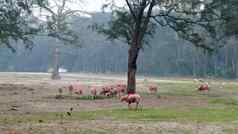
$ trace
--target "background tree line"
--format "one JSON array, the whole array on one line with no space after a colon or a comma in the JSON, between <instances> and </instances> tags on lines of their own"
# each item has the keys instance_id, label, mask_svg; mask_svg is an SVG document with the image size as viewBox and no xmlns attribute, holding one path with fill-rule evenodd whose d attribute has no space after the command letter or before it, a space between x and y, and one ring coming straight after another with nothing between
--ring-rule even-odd
<instances>
[{"instance_id":1,"label":"background tree line","mask_svg":"<svg viewBox=\"0 0 238 134\"><path fill-rule=\"evenodd\" d=\"M145 75L168 76L188 76L205 77L210 76L214 77L237 78L238 76L238 49L235 38L230 38L225 41L227 45L212 54L212 55L194 46L189 44L189 42L179 38L175 32L167 28L159 27L156 29L156 33L148 45L144 46L142 52L139 56L138 63L138 73ZM71 72L114 73L121 73L125 74L127 70L127 58L128 56L127 51L128 47L126 44L119 41L109 41L102 35L100 35L90 29L90 26L96 23L104 23L110 20L110 14L99 13L95 13L91 18L75 16L71 20L73 23L73 29L80 32L78 32L80 39L81 48L69 46L60 46L60 61L61 67L68 69ZM45 72L52 67L53 50L55 42L54 39L46 37L37 37L34 41L36 46L31 50L25 50L23 45L14 44L17 51L13 53L6 48L2 47L0 50L0 71L22 71ZM226 27L230 27L231 23Z\"/></svg>"}]
</instances>

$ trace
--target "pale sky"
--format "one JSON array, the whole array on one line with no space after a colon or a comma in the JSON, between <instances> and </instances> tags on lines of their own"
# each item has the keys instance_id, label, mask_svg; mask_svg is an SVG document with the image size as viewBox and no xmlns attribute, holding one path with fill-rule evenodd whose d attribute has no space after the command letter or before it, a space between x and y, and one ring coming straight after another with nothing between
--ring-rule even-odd
<instances>
[{"instance_id":1,"label":"pale sky","mask_svg":"<svg viewBox=\"0 0 238 134\"><path fill-rule=\"evenodd\" d=\"M88 11L86 12L91 12L100 11L103 4L106 3L108 3L106 2L110 0L82 0L81 4L79 4L71 5L71 7L75 9L79 7L77 6L80 5L80 9L83 10ZM115 0L115 2L117 5L118 6L123 6L123 4L125 4L124 0Z\"/></svg>"},{"instance_id":2,"label":"pale sky","mask_svg":"<svg viewBox=\"0 0 238 134\"><path fill-rule=\"evenodd\" d=\"M80 10L88 12L97 12L101 11L102 6L109 1L114 1L112 0L68 0L66 4L66 8L69 8L73 10ZM39 9L36 8L34 11L35 16L40 16L41 21L42 20L46 20L46 16L47 16L49 12L46 11L45 13L43 10L43 12ZM60 0L50 0L51 9L55 12L57 12L57 8L56 8L58 4L61 5L62 3L62 1ZM126 3L125 2L124 0L114 0L117 6L122 6ZM84 16L91 17L85 14L80 14Z\"/></svg>"}]
</instances>

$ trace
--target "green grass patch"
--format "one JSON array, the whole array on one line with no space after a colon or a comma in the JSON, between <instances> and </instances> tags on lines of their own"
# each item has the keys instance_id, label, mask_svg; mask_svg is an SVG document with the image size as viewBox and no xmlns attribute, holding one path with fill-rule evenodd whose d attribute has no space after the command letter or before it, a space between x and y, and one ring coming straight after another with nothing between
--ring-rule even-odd
<instances>
[{"instance_id":1,"label":"green grass patch","mask_svg":"<svg viewBox=\"0 0 238 134\"><path fill-rule=\"evenodd\" d=\"M117 110L114 110L110 112L104 112L118 120L122 119L127 120L137 120L156 121L190 121L195 122L193 121L206 122L216 122L233 121L238 120L238 113L237 109L217 109L199 108L195 109L195 108L187 110L181 110L179 111L175 109L161 109L155 108L157 109L145 109L141 111L129 111L121 109Z\"/></svg>"},{"instance_id":2,"label":"green grass patch","mask_svg":"<svg viewBox=\"0 0 238 134\"><path fill-rule=\"evenodd\" d=\"M218 99L214 99L209 101L210 104L221 104L231 106L238 106L238 100L237 100L230 98L222 98Z\"/></svg>"},{"instance_id":3,"label":"green grass patch","mask_svg":"<svg viewBox=\"0 0 238 134\"><path fill-rule=\"evenodd\" d=\"M237 134L238 132L238 128L232 128L228 129L225 129L224 128L223 133L228 134Z\"/></svg>"},{"instance_id":4,"label":"green grass patch","mask_svg":"<svg viewBox=\"0 0 238 134\"><path fill-rule=\"evenodd\" d=\"M223 97L231 98L236 99L236 97L238 101L238 85L236 84L227 84L224 86L223 87L220 83L216 83L210 84L210 88L209 92L202 92L198 91L198 86L201 84L192 81L188 81L185 83L180 83L172 82L174 83L165 82L159 83L158 86L159 88L157 97L158 96L166 96L185 97L191 97L199 99L211 100Z\"/></svg>"},{"instance_id":5,"label":"green grass patch","mask_svg":"<svg viewBox=\"0 0 238 134\"><path fill-rule=\"evenodd\" d=\"M158 90L160 94L162 94L172 96L189 96L196 95L197 91L197 85L196 85L192 83L162 83L160 84L159 85L159 90Z\"/></svg>"},{"instance_id":6,"label":"green grass patch","mask_svg":"<svg viewBox=\"0 0 238 134\"><path fill-rule=\"evenodd\" d=\"M225 91L236 91L237 93L238 89L238 84L229 84L229 83L223 86L223 88L227 90Z\"/></svg>"},{"instance_id":7,"label":"green grass patch","mask_svg":"<svg viewBox=\"0 0 238 134\"><path fill-rule=\"evenodd\" d=\"M113 134L113 130L104 129L100 128L101 129L97 128L89 129L83 128L85 129L81 129L74 131L76 130L67 131L66 134Z\"/></svg>"},{"instance_id":8,"label":"green grass patch","mask_svg":"<svg viewBox=\"0 0 238 134\"><path fill-rule=\"evenodd\" d=\"M102 96L98 96L98 95L94 97L90 95L86 95L88 96L82 96L76 97L76 99L83 100L99 100L112 98L113 97Z\"/></svg>"},{"instance_id":9,"label":"green grass patch","mask_svg":"<svg viewBox=\"0 0 238 134\"><path fill-rule=\"evenodd\" d=\"M53 121L76 120L94 120L103 119L107 118L113 120L118 120L147 121L173 121L198 122L196 121L203 122L224 122L237 121L238 119L238 109L236 108L226 108L222 109L208 108L193 108L185 110L169 109L157 108L151 109L145 109L136 111L124 109L101 110L93 111L72 112L72 116L69 116L65 113L43 113L35 115L25 115L21 116L17 115L5 116L0 116L0 123L8 124L23 123L28 122L37 123L44 122L42 123Z\"/></svg>"}]
</instances>

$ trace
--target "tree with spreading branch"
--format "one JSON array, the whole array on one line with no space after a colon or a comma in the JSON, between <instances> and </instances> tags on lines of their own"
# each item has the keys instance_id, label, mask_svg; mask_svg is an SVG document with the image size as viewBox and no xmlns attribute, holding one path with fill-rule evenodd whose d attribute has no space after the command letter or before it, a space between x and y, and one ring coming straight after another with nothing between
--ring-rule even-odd
<instances>
[{"instance_id":1,"label":"tree with spreading branch","mask_svg":"<svg viewBox=\"0 0 238 134\"><path fill-rule=\"evenodd\" d=\"M0 0L0 45L4 45L11 49L14 53L15 52L15 48L11 45L11 41L17 41L22 40L25 45L26 48L31 48L33 43L31 39L36 33L40 31L39 27L36 24L34 17L32 13L33 12L32 7L35 6L39 6L36 1L37 0ZM42 2L45 0L41 0Z\"/></svg>"},{"instance_id":2,"label":"tree with spreading branch","mask_svg":"<svg viewBox=\"0 0 238 134\"><path fill-rule=\"evenodd\" d=\"M156 26L168 27L169 28L176 32L179 37L184 39L190 42L196 46L204 49L210 51L220 47L216 41L220 40L221 36L219 27L223 24L224 19L219 9L221 8L223 0L212 0L208 1L204 0L125 0L125 7L118 7L114 6L112 13L112 18L110 22L106 25L95 25L94 28L100 33L102 33L112 40L117 39L121 40L125 42L129 45L128 55L128 60L127 87L128 93L135 93L136 89L136 81L137 61L139 53L143 47L149 40L154 34Z\"/></svg>"},{"instance_id":3,"label":"tree with spreading branch","mask_svg":"<svg viewBox=\"0 0 238 134\"><path fill-rule=\"evenodd\" d=\"M51 3L53 3L53 4L49 4L49 1L42 3L43 2L40 3L41 0L38 0L41 8L42 9L41 12L44 12L46 19L46 21L43 21L44 31L42 31L47 33L47 36L58 39L60 41L61 41L66 44L74 44L78 43L79 39L76 31L73 30L71 24L70 19L76 15L78 13L83 11L78 10L74 10L67 6L67 4L74 4L70 1L72 0L51 0Z\"/></svg>"},{"instance_id":4,"label":"tree with spreading branch","mask_svg":"<svg viewBox=\"0 0 238 134\"><path fill-rule=\"evenodd\" d=\"M11 46L10 41L13 40L17 41L20 40L27 44L27 48L31 46L33 42L29 39L35 35L39 33L47 33L46 36L56 38L67 44L73 44L78 41L77 33L74 32L70 27L70 18L74 16L75 14L80 12L85 14L86 12L79 10L73 10L69 7L66 7L66 3L72 3L71 0L50 0L52 1L46 0L0 0L0 43L6 45L15 52L15 49ZM42 16L36 15L35 14L38 10L36 9L40 9L40 12L44 12L46 17L46 21L41 21ZM49 3L55 3L53 6Z\"/></svg>"},{"instance_id":5,"label":"tree with spreading branch","mask_svg":"<svg viewBox=\"0 0 238 134\"><path fill-rule=\"evenodd\" d=\"M46 21L44 25L43 23L44 29L43 27L44 31L43 34L46 30L47 36L54 38L55 39L56 39L55 49L54 51L53 66L52 79L60 79L59 70L59 44L57 43L61 42L65 44L66 45L70 45L79 46L79 39L78 34L74 29L73 31L72 25L70 21L72 17L73 17L78 13L86 13L80 10L74 10L67 6L67 4L74 4L69 0L53 0L50 2L54 4L49 4L49 0L48 2L40 3L41 0L37 0L40 6L44 10L41 12L46 12Z\"/></svg>"},{"instance_id":6,"label":"tree with spreading branch","mask_svg":"<svg viewBox=\"0 0 238 134\"><path fill-rule=\"evenodd\" d=\"M0 0L0 44L4 44L14 52L16 51L12 45L13 41L17 41L21 40L25 44L26 48L33 48L33 43L32 38L35 36L45 36L54 38L65 44L70 44L77 45L79 41L78 33L73 30L70 23L70 18L72 18L75 14L80 12L85 14L86 12L79 10L73 10L69 7L66 6L67 2L72 4L72 0ZM54 68L52 78L55 79L59 78L58 67L59 67L58 58L58 51L57 53L58 48L55 49ZM46 15L44 16L40 15L36 13L39 9L41 13ZM81 2L80 0L77 1Z\"/></svg>"}]
</instances>

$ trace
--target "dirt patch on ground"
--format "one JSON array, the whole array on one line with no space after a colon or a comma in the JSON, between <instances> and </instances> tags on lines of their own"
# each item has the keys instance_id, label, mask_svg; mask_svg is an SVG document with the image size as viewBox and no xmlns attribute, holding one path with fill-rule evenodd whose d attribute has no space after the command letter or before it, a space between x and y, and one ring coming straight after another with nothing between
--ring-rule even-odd
<instances>
[{"instance_id":1,"label":"dirt patch on ground","mask_svg":"<svg viewBox=\"0 0 238 134\"><path fill-rule=\"evenodd\" d=\"M127 107L127 105L120 102L117 97L107 99L97 100L80 100L76 97L64 99L57 99L54 97L58 94L58 89L68 85L73 82L77 81L77 80L86 85L105 85L115 83L125 83L125 79L122 77L111 77L102 76L84 75L63 75L61 80L50 80L50 76L46 74L23 74L9 74L4 77L0 77L0 114L23 114L47 112L61 112L68 111L70 107L74 107L75 111L86 110L90 110L103 109L110 108ZM189 97L169 96L162 96L158 97L155 95L147 95L149 94L143 96L143 102L142 100L143 107L170 107L186 105L205 105L208 103L204 100L194 99ZM144 79L138 79L138 92L146 92L145 87L143 84ZM68 91L66 89L62 91L64 95L69 95Z\"/></svg>"},{"instance_id":2,"label":"dirt patch on ground","mask_svg":"<svg viewBox=\"0 0 238 134\"><path fill-rule=\"evenodd\" d=\"M112 76L90 75L82 75L68 74L62 75L62 80L50 80L50 75L47 74L2 73L0 79L0 115L17 115L15 114L24 115L48 112L67 112L72 106L75 111L86 111L103 109L124 108L128 106L120 102L117 97L97 100L83 100L77 99L77 96L71 97L66 97L62 99L56 99L55 96L59 94L58 89L66 86L73 82L79 81L86 85L98 85L96 86L118 83L125 83L126 81L124 76ZM62 124L58 121L47 123L39 123L29 124L31 123L23 124L19 123L16 125L0 125L0 132L8 134L30 134L41 133L50 134L81 133L79 134L98 133L102 134L106 133L117 134L126 133L130 134L134 133L141 134L147 133L154 134L168 134L172 133L185 134L185 133L192 134L222 134L224 130L224 127L236 131L236 125L230 125L229 127L222 125L198 123L190 124L192 123L162 122L148 122L138 121L134 122L122 121L117 121L110 119L96 119L98 120L84 121L66 121ZM184 108L184 106L188 107L190 105L194 107L199 106L207 106L208 104L206 100L195 98L192 96L159 96L147 93L147 91L144 78L138 78L138 92L142 93L142 100L143 108L169 107ZM63 90L63 95L68 96L69 94L68 90ZM148 84L148 79L146 83ZM84 92L88 93L89 91Z\"/></svg>"},{"instance_id":3,"label":"dirt patch on ground","mask_svg":"<svg viewBox=\"0 0 238 134\"><path fill-rule=\"evenodd\" d=\"M71 98L69 97L65 99L56 99L56 95L58 94L58 88L54 87L50 84L38 85L12 84L7 84L7 86L4 84L0 84L0 114L25 114L43 112L63 112L68 111L72 106L76 111L85 110L91 110L104 109L109 108L109 109L121 107L126 107L127 105L120 102L117 97L105 99L95 100L81 100L76 97L75 96ZM189 98L170 96L164 96L158 97L154 95L147 95L143 97L142 104L144 108L149 107L170 107L189 104L192 105L206 105L206 102L202 100L193 100ZM67 91L65 91L64 95L68 95Z\"/></svg>"}]
</instances>

